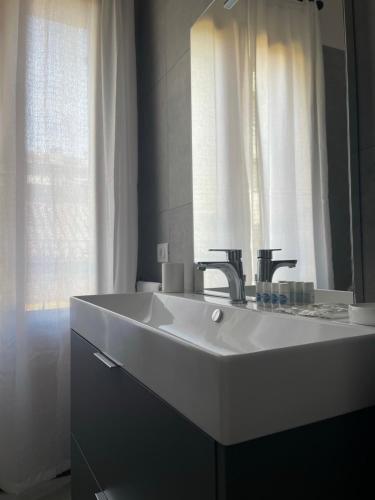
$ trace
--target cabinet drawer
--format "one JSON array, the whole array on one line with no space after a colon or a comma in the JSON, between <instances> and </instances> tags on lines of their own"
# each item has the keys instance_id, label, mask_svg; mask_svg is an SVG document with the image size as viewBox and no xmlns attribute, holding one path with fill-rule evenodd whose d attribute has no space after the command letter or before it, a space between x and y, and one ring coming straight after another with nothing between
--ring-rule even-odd
<instances>
[{"instance_id":1,"label":"cabinet drawer","mask_svg":"<svg viewBox=\"0 0 375 500\"><path fill-rule=\"evenodd\" d=\"M78 446L73 437L71 443L71 462L72 466L71 489L72 500L96 500L95 495L100 492L100 488Z\"/></svg>"},{"instance_id":2,"label":"cabinet drawer","mask_svg":"<svg viewBox=\"0 0 375 500\"><path fill-rule=\"evenodd\" d=\"M215 498L215 445L214 441L132 377L120 367L110 368L94 355L97 349L73 331L72 336L72 432L102 488L106 491L112 500L131 498L133 500L176 500L210 500Z\"/></svg>"}]
</instances>

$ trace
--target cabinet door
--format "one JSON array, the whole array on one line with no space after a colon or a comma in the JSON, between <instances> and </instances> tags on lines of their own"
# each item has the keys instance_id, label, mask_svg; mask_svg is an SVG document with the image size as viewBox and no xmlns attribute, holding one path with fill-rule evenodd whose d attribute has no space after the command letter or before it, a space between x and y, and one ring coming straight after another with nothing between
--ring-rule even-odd
<instances>
[{"instance_id":1,"label":"cabinet door","mask_svg":"<svg viewBox=\"0 0 375 500\"><path fill-rule=\"evenodd\" d=\"M73 331L72 338L72 431L99 482L109 499L114 500L173 500L213 500L215 496L215 445L214 441L132 377L120 367L109 368L94 355L96 349Z\"/></svg>"},{"instance_id":2,"label":"cabinet door","mask_svg":"<svg viewBox=\"0 0 375 500\"><path fill-rule=\"evenodd\" d=\"M72 466L71 489L72 500L94 500L97 498L94 496L100 492L100 488L80 450L74 438L71 439L71 462Z\"/></svg>"}]
</instances>

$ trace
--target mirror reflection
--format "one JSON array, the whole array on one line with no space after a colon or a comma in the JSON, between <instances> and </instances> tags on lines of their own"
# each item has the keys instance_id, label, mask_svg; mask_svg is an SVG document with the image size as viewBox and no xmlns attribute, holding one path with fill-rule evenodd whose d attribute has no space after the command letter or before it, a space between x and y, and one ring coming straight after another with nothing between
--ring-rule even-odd
<instances>
[{"instance_id":1,"label":"mirror reflection","mask_svg":"<svg viewBox=\"0 0 375 500\"><path fill-rule=\"evenodd\" d=\"M272 256L281 261L297 260L296 266L282 266L275 270L273 281L286 280L312 282L320 289L352 290L351 260L346 89L346 60L343 6L341 0L322 2L291 0L242 0L227 2L216 0L198 20L191 30L192 127L193 156L194 243L195 261L225 261L225 255L208 249L241 249L246 285L252 285L256 279L259 249L282 249ZM215 269L208 269L204 274L204 287L214 289L229 286L225 274Z\"/></svg>"}]
</instances>

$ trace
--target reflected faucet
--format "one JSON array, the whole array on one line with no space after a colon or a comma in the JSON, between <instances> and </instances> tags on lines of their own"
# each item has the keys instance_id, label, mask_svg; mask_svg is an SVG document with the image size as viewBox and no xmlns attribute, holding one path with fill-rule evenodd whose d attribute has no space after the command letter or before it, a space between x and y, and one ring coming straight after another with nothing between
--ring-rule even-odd
<instances>
[{"instance_id":1,"label":"reflected faucet","mask_svg":"<svg viewBox=\"0 0 375 500\"><path fill-rule=\"evenodd\" d=\"M257 251L258 261L258 265L257 280L261 282L272 282L273 275L278 268L283 267L295 268L298 260L273 260L273 251L279 251L282 249L261 249Z\"/></svg>"},{"instance_id":2,"label":"reflected faucet","mask_svg":"<svg viewBox=\"0 0 375 500\"><path fill-rule=\"evenodd\" d=\"M198 262L196 266L198 270L204 271L208 269L218 269L224 273L228 281L229 287L229 292L232 304L246 304L247 302L245 292L245 277L243 273L242 260L242 250L220 249L210 249L210 251L223 251L227 253L227 261L217 262Z\"/></svg>"}]
</instances>

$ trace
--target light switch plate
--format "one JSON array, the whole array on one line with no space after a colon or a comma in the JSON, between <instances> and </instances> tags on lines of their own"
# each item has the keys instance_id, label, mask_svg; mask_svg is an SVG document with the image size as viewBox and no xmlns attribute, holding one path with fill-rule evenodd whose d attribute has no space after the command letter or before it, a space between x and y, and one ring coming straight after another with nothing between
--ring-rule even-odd
<instances>
[{"instance_id":1,"label":"light switch plate","mask_svg":"<svg viewBox=\"0 0 375 500\"><path fill-rule=\"evenodd\" d=\"M157 262L160 263L165 263L169 261L169 254L168 243L161 243L157 244Z\"/></svg>"}]
</instances>

